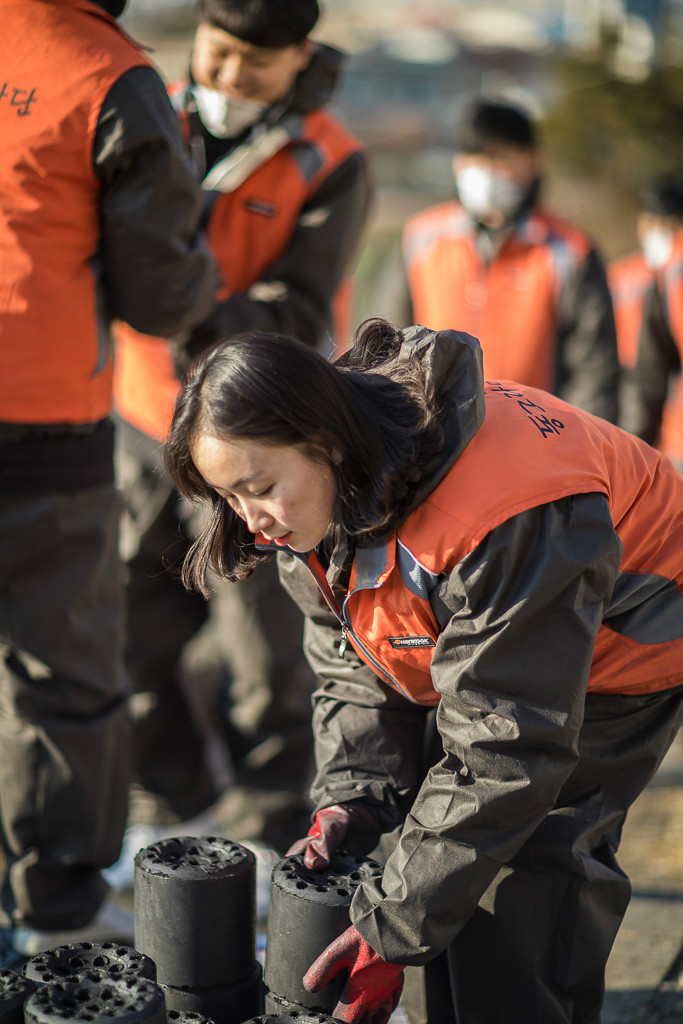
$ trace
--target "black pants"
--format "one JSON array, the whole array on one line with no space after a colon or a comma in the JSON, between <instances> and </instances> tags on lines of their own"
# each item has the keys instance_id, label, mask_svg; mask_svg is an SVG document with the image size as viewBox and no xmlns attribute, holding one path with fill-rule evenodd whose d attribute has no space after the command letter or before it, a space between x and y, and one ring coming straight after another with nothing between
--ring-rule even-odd
<instances>
[{"instance_id":1,"label":"black pants","mask_svg":"<svg viewBox=\"0 0 683 1024\"><path fill-rule=\"evenodd\" d=\"M651 780L675 736L683 715L683 688L662 693L635 697L589 695L580 736L580 757L553 810L488 889L471 919L444 953L422 969L408 969L404 1005L413 1024L598 1024L603 1001L605 965L630 900L631 884L615 859L627 810Z\"/></svg>"},{"instance_id":2,"label":"black pants","mask_svg":"<svg viewBox=\"0 0 683 1024\"><path fill-rule=\"evenodd\" d=\"M2 496L0 500L0 822L6 871L2 887L2 923L49 929L77 928L90 921L107 892L100 870L114 862L119 855L126 815L130 761L130 720L123 664L124 613L122 571L118 554L119 499L112 484L71 493Z\"/></svg>"},{"instance_id":3,"label":"black pants","mask_svg":"<svg viewBox=\"0 0 683 1024\"><path fill-rule=\"evenodd\" d=\"M187 592L179 579L179 570L190 543L187 523L183 520L181 500L161 465L161 445L132 430L120 431L126 443L120 445L118 460L119 483L124 500L121 534L121 548L127 572L127 608L126 665L134 695L133 772L135 780L153 799L153 815L162 823L191 818L212 803L216 796L205 756L204 737L184 687L181 672L181 657L185 644L190 641L207 618L206 603L201 595Z\"/></svg>"}]
</instances>

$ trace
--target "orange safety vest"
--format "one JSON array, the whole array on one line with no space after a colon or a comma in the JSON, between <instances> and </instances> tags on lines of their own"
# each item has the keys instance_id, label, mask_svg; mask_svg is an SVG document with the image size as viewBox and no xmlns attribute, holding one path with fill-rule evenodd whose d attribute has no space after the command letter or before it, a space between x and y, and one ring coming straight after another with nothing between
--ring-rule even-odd
<instances>
[{"instance_id":1,"label":"orange safety vest","mask_svg":"<svg viewBox=\"0 0 683 1024\"><path fill-rule=\"evenodd\" d=\"M545 392L511 383L490 381L485 385L486 411L483 424L442 481L382 546L357 549L343 608L337 604L314 552L305 557L320 589L360 657L392 686L417 703L436 706L440 698L431 681L431 659L440 628L428 597L435 581L476 548L489 532L519 512L574 494L598 492L607 496L614 526L623 546L620 572L611 602L597 636L588 687L591 692L642 693L671 688L683 682L683 480L671 463L643 442L604 421L567 404ZM655 593L655 623L628 614ZM619 632L608 624L610 613L620 615ZM259 534L258 547L275 547ZM662 622L666 637L656 631L659 618Z\"/></svg>"},{"instance_id":2,"label":"orange safety vest","mask_svg":"<svg viewBox=\"0 0 683 1024\"><path fill-rule=\"evenodd\" d=\"M325 109L302 116L301 136L281 149L259 166L236 189L218 195L212 207L207 228L207 239L215 256L222 282L216 297L222 301L234 293L247 291L286 250L303 206L330 173L360 147L360 143ZM169 344L139 334L127 325L117 325L117 352L114 388L117 411L124 419L143 432L161 441L167 436L179 387Z\"/></svg>"},{"instance_id":3,"label":"orange safety vest","mask_svg":"<svg viewBox=\"0 0 683 1024\"><path fill-rule=\"evenodd\" d=\"M654 277L652 270L646 264L640 252L635 252L612 262L608 267L608 281L612 297L616 327L619 360L623 368L631 368L636 364L639 336L643 318L645 298L653 283Z\"/></svg>"},{"instance_id":4,"label":"orange safety vest","mask_svg":"<svg viewBox=\"0 0 683 1024\"><path fill-rule=\"evenodd\" d=\"M634 252L611 263L608 269L608 278L614 306L619 357L622 367L631 368L636 364L639 337L644 314L645 298L655 279L655 272L649 268L640 252ZM683 229L677 233L673 253L666 265L656 274L664 299L665 313L683 365ZM671 383L663 412L657 447L678 463L683 463L683 373Z\"/></svg>"},{"instance_id":5,"label":"orange safety vest","mask_svg":"<svg viewBox=\"0 0 683 1024\"><path fill-rule=\"evenodd\" d=\"M108 416L112 402L112 367L108 324L98 321L95 273L91 263L100 242L98 203L100 187L92 166L92 148L100 110L112 85L129 69L149 63L134 43L123 34L112 17L88 0L0 0L0 22L5 40L0 93L0 421L31 423L89 423Z\"/></svg>"},{"instance_id":6,"label":"orange safety vest","mask_svg":"<svg viewBox=\"0 0 683 1024\"><path fill-rule=\"evenodd\" d=\"M677 233L674 252L663 273L665 304L669 324L683 367L683 229ZM659 442L662 450L683 467L683 371L670 385L669 394L664 408Z\"/></svg>"},{"instance_id":7,"label":"orange safety vest","mask_svg":"<svg viewBox=\"0 0 683 1024\"><path fill-rule=\"evenodd\" d=\"M457 202L450 201L417 213L407 222L403 236L403 250L413 309L413 321L437 330L458 329L478 338L482 347L485 375L515 380L547 390L555 391L558 354L558 306L561 287L569 275L586 260L591 245L583 232L542 211L534 211L487 267L476 249L469 216Z\"/></svg>"}]
</instances>

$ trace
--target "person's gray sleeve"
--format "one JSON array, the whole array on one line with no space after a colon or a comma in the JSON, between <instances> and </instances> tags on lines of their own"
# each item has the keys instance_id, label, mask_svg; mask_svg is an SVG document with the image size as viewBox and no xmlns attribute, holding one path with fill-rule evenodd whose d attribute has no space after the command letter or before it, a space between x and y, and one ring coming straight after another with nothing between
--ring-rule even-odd
<instances>
[{"instance_id":1,"label":"person's gray sleeve","mask_svg":"<svg viewBox=\"0 0 683 1024\"><path fill-rule=\"evenodd\" d=\"M657 442L671 378L681 371L681 358L667 318L663 300L657 288L653 286L646 297L642 324L639 335L636 362L623 374L620 426L651 444Z\"/></svg>"},{"instance_id":2,"label":"person's gray sleeve","mask_svg":"<svg viewBox=\"0 0 683 1024\"><path fill-rule=\"evenodd\" d=\"M604 264L595 250L591 250L582 265L565 282L560 293L558 332L558 371L557 394L570 403L614 423L618 422L618 411L620 374L613 307Z\"/></svg>"},{"instance_id":3,"label":"person's gray sleeve","mask_svg":"<svg viewBox=\"0 0 683 1024\"><path fill-rule=\"evenodd\" d=\"M264 330L291 335L310 346L317 346L332 327L332 301L358 249L369 213L373 190L366 154L359 152L353 154L329 175L303 207L285 251L247 291L234 293L219 304L210 320L196 331L186 351L179 356L189 361L215 340L248 330Z\"/></svg>"},{"instance_id":4,"label":"person's gray sleeve","mask_svg":"<svg viewBox=\"0 0 683 1024\"><path fill-rule=\"evenodd\" d=\"M94 171L101 185L99 204L101 228L101 248L106 294L111 316L125 321L141 333L181 339L192 327L206 319L213 308L217 279L213 258L197 228L204 195L192 176L178 122L159 74L150 67L136 67L126 72L113 85L103 103L96 128L92 157Z\"/></svg>"},{"instance_id":5,"label":"person's gray sleeve","mask_svg":"<svg viewBox=\"0 0 683 1024\"><path fill-rule=\"evenodd\" d=\"M323 600L307 568L292 556L278 555L280 580L305 614L304 642L306 657L321 682L313 697L313 721L317 770L310 793L316 809L344 801L361 800L371 809L383 831L391 831L402 822L416 793L422 777L422 754L427 708L412 703L381 681L348 644L343 658L339 658L340 624Z\"/></svg>"},{"instance_id":6,"label":"person's gray sleeve","mask_svg":"<svg viewBox=\"0 0 683 1024\"><path fill-rule=\"evenodd\" d=\"M398 845L387 862L381 882L360 886L351 905L351 919L371 947L389 962L421 965L443 950L468 920L493 878L506 865L552 808L578 757L578 739L595 639L617 574L622 550L604 495L586 494L543 505L516 516L494 530L444 581L434 606L442 626L432 665L433 684L442 697L436 717L445 757L430 770L406 819Z\"/></svg>"}]
</instances>

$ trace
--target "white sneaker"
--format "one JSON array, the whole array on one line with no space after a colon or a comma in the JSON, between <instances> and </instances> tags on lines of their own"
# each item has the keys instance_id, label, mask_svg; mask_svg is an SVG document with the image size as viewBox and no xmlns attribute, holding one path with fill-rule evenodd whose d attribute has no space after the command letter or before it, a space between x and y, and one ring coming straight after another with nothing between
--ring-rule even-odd
<instances>
[{"instance_id":1,"label":"white sneaker","mask_svg":"<svg viewBox=\"0 0 683 1024\"><path fill-rule=\"evenodd\" d=\"M22 927L14 928L12 936L12 946L15 952L30 957L61 945L84 942L113 941L132 946L134 941L134 915L120 908L109 901L105 901L93 919L87 924L79 928L59 931L42 931L34 928Z\"/></svg>"},{"instance_id":2,"label":"white sneaker","mask_svg":"<svg viewBox=\"0 0 683 1024\"><path fill-rule=\"evenodd\" d=\"M126 828L119 857L113 865L102 870L103 877L112 890L119 892L124 892L133 889L134 873L134 859L139 850L165 837L160 827L152 825L135 824Z\"/></svg>"}]
</instances>

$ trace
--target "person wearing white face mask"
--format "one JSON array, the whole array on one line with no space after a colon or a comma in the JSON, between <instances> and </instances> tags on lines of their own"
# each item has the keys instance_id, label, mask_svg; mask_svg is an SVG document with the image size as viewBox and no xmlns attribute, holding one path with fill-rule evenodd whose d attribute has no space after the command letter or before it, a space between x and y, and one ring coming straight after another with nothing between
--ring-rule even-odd
<instances>
[{"instance_id":1,"label":"person wearing white face mask","mask_svg":"<svg viewBox=\"0 0 683 1024\"><path fill-rule=\"evenodd\" d=\"M267 106L260 102L232 96L202 85L194 85L193 94L199 116L206 129L217 138L234 138L259 121L267 111Z\"/></svg>"},{"instance_id":2,"label":"person wearing white face mask","mask_svg":"<svg viewBox=\"0 0 683 1024\"><path fill-rule=\"evenodd\" d=\"M525 196L524 186L508 175L492 169L486 165L489 161L483 162L478 160L471 164L455 164L455 177L458 195L461 203L467 212L487 227L503 226L508 218L515 213Z\"/></svg>"},{"instance_id":3,"label":"person wearing white face mask","mask_svg":"<svg viewBox=\"0 0 683 1024\"><path fill-rule=\"evenodd\" d=\"M137 784L143 791L145 816L158 826L192 823L211 806L235 840L261 840L283 851L308 819L307 783L312 756L309 697L316 683L301 651L302 616L278 584L275 569L244 589L223 583L210 603L193 600L164 569L192 543L192 529L173 485L159 467L159 449L169 427L179 380L170 345L160 345L123 327L119 329L115 398L121 424L121 459L129 581L129 671L144 708L135 732ZM275 330L329 350L333 341L342 344L339 299L369 211L371 188L367 156L362 145L327 109L345 59L341 51L308 38L320 15L317 0L200 0L187 80L172 85L171 96L184 132L194 170L206 193L206 233L221 275L216 314L191 340L195 354L218 339L246 330ZM228 741L235 782L219 794L208 771L202 737L188 711L183 678L187 678L190 647L195 651L190 672L196 685L198 654L201 650L203 680L226 677L233 685L216 686L226 707L215 718ZM117 875L119 882L132 878L131 858ZM134 806L132 824L148 824Z\"/></svg>"},{"instance_id":4,"label":"person wearing white face mask","mask_svg":"<svg viewBox=\"0 0 683 1024\"><path fill-rule=\"evenodd\" d=\"M612 262L608 270L615 310L619 355L624 369L621 404L621 426L660 448L683 470L683 389L681 377L683 362L683 181L665 179L652 185L643 195L636 223L639 249Z\"/></svg>"},{"instance_id":5,"label":"person wearing white face mask","mask_svg":"<svg viewBox=\"0 0 683 1024\"><path fill-rule=\"evenodd\" d=\"M530 115L514 104L478 99L467 108L460 125L458 145L453 160L456 198L416 213L404 227L401 253L378 285L373 310L403 325L419 322L437 329L460 329L477 336L482 346L487 377L513 379L548 390L592 413L616 421L619 374L613 313L604 265L590 238L579 228L547 211L537 201L543 174L543 156Z\"/></svg>"}]
</instances>

